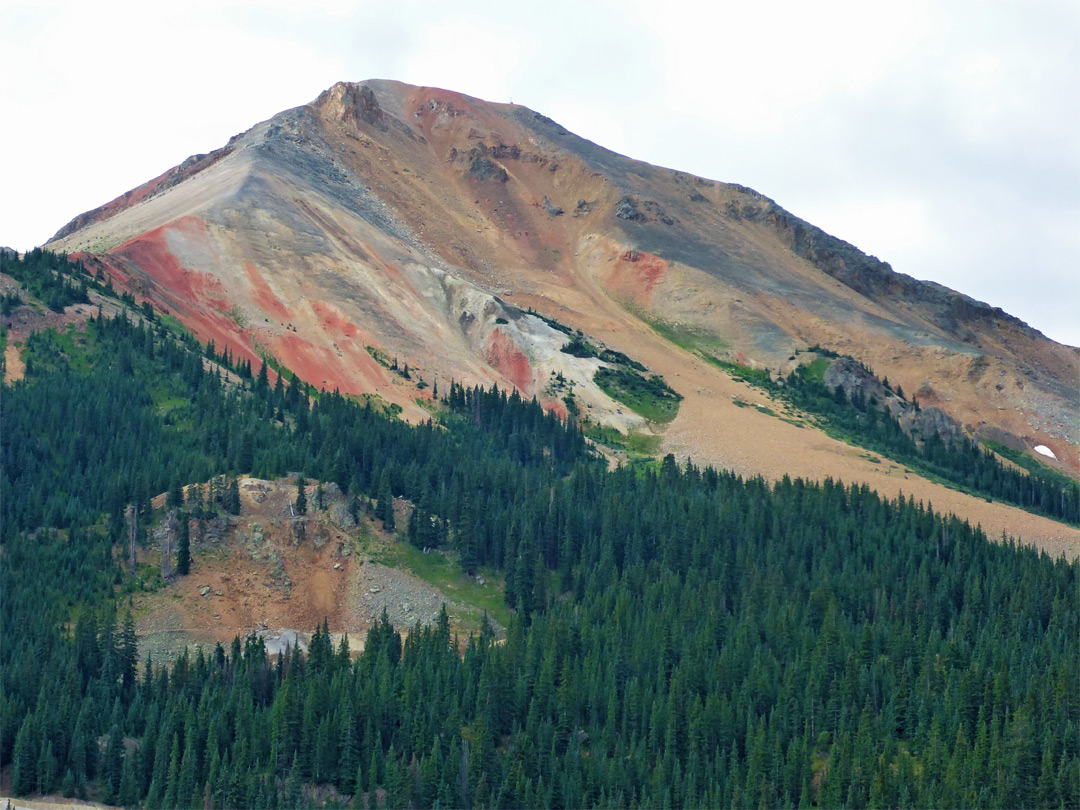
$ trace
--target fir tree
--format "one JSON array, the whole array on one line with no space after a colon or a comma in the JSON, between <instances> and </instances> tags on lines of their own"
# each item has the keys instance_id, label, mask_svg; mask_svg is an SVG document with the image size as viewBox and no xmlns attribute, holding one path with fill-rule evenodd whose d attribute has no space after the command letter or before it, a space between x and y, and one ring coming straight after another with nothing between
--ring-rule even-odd
<instances>
[{"instance_id":1,"label":"fir tree","mask_svg":"<svg viewBox=\"0 0 1080 810\"><path fill-rule=\"evenodd\" d=\"M191 562L190 543L190 529L188 516L186 512L180 512L179 519L179 527L177 541L177 573L181 576L186 576L190 571Z\"/></svg>"},{"instance_id":2,"label":"fir tree","mask_svg":"<svg viewBox=\"0 0 1080 810\"><path fill-rule=\"evenodd\" d=\"M297 484L297 495L295 503L295 509L296 513L302 515L306 514L307 510L306 481L302 474L298 477Z\"/></svg>"}]
</instances>

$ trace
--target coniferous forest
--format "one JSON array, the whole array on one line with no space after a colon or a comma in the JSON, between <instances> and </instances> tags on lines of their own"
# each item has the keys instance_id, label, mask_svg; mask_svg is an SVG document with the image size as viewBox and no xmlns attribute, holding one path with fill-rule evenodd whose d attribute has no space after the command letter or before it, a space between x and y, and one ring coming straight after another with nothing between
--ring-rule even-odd
<instances>
[{"instance_id":1,"label":"coniferous forest","mask_svg":"<svg viewBox=\"0 0 1080 810\"><path fill-rule=\"evenodd\" d=\"M406 807L1080 807L1080 565L1011 544L991 543L978 529L912 501L888 502L864 487L785 480L772 484L666 458L658 464L610 470L578 430L514 394L450 385L437 421L411 428L378 408L252 367L200 344L147 306L112 317L99 313L82 330L38 333L26 346L26 376L2 390L0 758L15 794L54 793L147 808ZM444 612L434 627L394 628L385 618L370 630L359 659L331 645L328 626L317 628L309 652L270 657L255 636L168 662L138 661L133 621L123 610L125 510L133 504L148 520L150 497L214 475L276 477L291 471L366 499L408 498L417 517L399 531L421 545L446 545L458 553L463 569L492 564L506 573L506 601L515 611L504 642L489 629L457 644ZM75 265L38 261L56 289L101 288Z\"/></svg>"}]
</instances>

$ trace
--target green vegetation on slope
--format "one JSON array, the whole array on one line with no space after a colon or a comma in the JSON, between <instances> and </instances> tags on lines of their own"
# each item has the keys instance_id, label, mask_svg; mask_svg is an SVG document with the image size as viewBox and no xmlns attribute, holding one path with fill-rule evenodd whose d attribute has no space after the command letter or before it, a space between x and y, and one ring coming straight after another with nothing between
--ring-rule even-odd
<instances>
[{"instance_id":1,"label":"green vegetation on slope","mask_svg":"<svg viewBox=\"0 0 1080 810\"><path fill-rule=\"evenodd\" d=\"M829 389L824 382L824 374L832 359L841 357L834 352L813 347L821 356L795 370L785 379L774 382L766 371L707 358L733 376L745 380L787 403L818 418L818 422L829 434L855 445L881 454L925 476L986 498L994 498L1055 519L1074 524L1080 523L1080 484L1036 462L1025 454L1002 452L1000 445L981 447L977 441L961 437L949 443L936 434L916 439L903 430L898 419L890 414L883 403L860 396L849 399L843 392ZM994 452L1009 458L1027 471L1021 472L1002 464Z\"/></svg>"},{"instance_id":2,"label":"green vegetation on slope","mask_svg":"<svg viewBox=\"0 0 1080 810\"><path fill-rule=\"evenodd\" d=\"M661 423L671 421L677 414L680 403L683 397L668 386L659 375L646 376L631 369L619 367L615 368L601 367L595 373L593 379L605 394L627 406L636 413L651 421Z\"/></svg>"},{"instance_id":3,"label":"green vegetation on slope","mask_svg":"<svg viewBox=\"0 0 1080 810\"><path fill-rule=\"evenodd\" d=\"M58 791L127 806L583 807L932 806L1080 807L1080 612L1075 607L1080 565L986 539L980 531L907 500L888 503L866 488L783 480L775 485L665 460L654 468L607 470L575 428L504 392L451 387L444 424L409 427L332 393L311 400L300 386L272 387L248 373L236 387L203 368L201 351L150 324L120 318L94 321L82 371L66 363L68 347L47 335L49 358L3 391L0 604L5 646L0 666L0 766L9 768L15 794ZM327 626L317 628L309 652L271 660L256 636L160 667L138 667L133 623L116 619L115 595L127 579L112 558L124 535L120 509L167 488L173 474L200 475L213 472L299 470L380 502L402 495L418 505L414 543L450 547L466 568L496 567L506 578L505 602L514 609L505 644L484 627L459 655L446 617L403 638L385 619L371 629L359 660L331 647ZM200 419L168 426L147 390L151 384L172 387Z\"/></svg>"}]
</instances>

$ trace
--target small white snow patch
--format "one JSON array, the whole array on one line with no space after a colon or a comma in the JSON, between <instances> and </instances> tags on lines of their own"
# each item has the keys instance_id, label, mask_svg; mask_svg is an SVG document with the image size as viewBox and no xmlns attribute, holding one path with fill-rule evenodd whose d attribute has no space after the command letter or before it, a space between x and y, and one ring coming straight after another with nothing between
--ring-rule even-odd
<instances>
[{"instance_id":1,"label":"small white snow patch","mask_svg":"<svg viewBox=\"0 0 1080 810\"><path fill-rule=\"evenodd\" d=\"M1034 447L1034 451L1040 454L1057 460L1056 454L1048 447L1044 445L1039 445Z\"/></svg>"}]
</instances>

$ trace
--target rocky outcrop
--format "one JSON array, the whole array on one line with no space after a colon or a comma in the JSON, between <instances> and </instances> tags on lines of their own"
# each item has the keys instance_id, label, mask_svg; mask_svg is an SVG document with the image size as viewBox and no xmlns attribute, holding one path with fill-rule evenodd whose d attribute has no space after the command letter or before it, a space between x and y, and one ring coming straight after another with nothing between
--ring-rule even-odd
<instances>
[{"instance_id":1,"label":"rocky outcrop","mask_svg":"<svg viewBox=\"0 0 1080 810\"><path fill-rule=\"evenodd\" d=\"M903 409L903 404L898 402L898 398L866 367L850 357L842 357L832 361L825 370L822 381L831 392L841 387L849 401L859 396L866 402L875 401L891 411L895 408L899 411ZM894 399L898 404L893 404Z\"/></svg>"},{"instance_id":2,"label":"rocky outcrop","mask_svg":"<svg viewBox=\"0 0 1080 810\"><path fill-rule=\"evenodd\" d=\"M509 178L508 174L505 169L498 165L482 154L477 154L471 161L468 171L468 176L475 180L484 181L493 179L501 183L507 182Z\"/></svg>"},{"instance_id":3,"label":"rocky outcrop","mask_svg":"<svg viewBox=\"0 0 1080 810\"><path fill-rule=\"evenodd\" d=\"M918 407L904 399L880 380L865 366L849 357L841 357L832 361L824 371L823 382L829 390L842 389L849 401L858 398L878 409L886 411L899 422L902 429L909 434L921 440L936 434L949 443L964 435L959 423L943 410L936 407Z\"/></svg>"},{"instance_id":4,"label":"rocky outcrop","mask_svg":"<svg viewBox=\"0 0 1080 810\"><path fill-rule=\"evenodd\" d=\"M365 124L385 132L387 128L386 118L372 90L368 85L343 82L339 82L321 94L312 106L326 118L354 126Z\"/></svg>"},{"instance_id":5,"label":"rocky outcrop","mask_svg":"<svg viewBox=\"0 0 1080 810\"><path fill-rule=\"evenodd\" d=\"M889 304L921 305L921 309L932 322L963 342L978 343L978 337L974 327L984 327L1004 323L1034 336L1043 337L1041 333L1004 311L932 282L921 281L893 270L889 264L863 252L846 241L835 237L791 214L772 201L755 193L754 197L767 201L761 204L745 203L737 212L742 219L762 219L781 237L795 254L808 260L834 278L873 301ZM729 203L729 212L736 207Z\"/></svg>"},{"instance_id":6,"label":"rocky outcrop","mask_svg":"<svg viewBox=\"0 0 1080 810\"><path fill-rule=\"evenodd\" d=\"M917 409L911 408L906 408L899 418L900 426L910 435L923 439L936 434L949 444L964 436L964 431L958 422L938 407L926 407Z\"/></svg>"}]
</instances>

